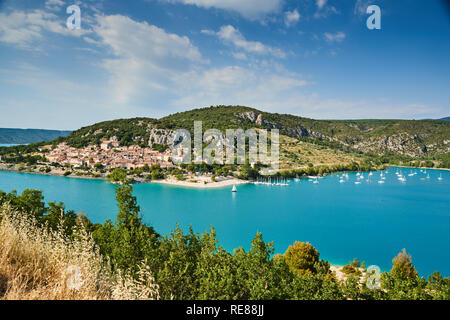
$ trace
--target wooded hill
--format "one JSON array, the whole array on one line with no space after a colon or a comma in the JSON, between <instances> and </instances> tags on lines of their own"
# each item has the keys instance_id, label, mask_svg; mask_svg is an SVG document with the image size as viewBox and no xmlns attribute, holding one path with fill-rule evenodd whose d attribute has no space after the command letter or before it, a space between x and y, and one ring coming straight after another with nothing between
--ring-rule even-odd
<instances>
[{"instance_id":1,"label":"wooded hill","mask_svg":"<svg viewBox=\"0 0 450 320\"><path fill-rule=\"evenodd\" d=\"M270 113L247 107L237 106L215 106L176 113L160 119L142 118L122 119L103 122L82 128L73 132L66 138L58 140L65 141L76 148L92 144L97 144L103 139L115 136L119 138L121 145L138 144L144 146L150 145L150 136L156 132L164 133L178 128L188 129L193 132L194 121L202 121L203 130L214 128L221 130L232 128L240 128L245 129L252 128L279 129L281 134L308 142L324 145L330 148L350 152L366 153L380 155L388 154L415 157L422 157L441 154L450 152L450 122L442 120L347 120L317 120L286 114Z\"/></svg>"}]
</instances>

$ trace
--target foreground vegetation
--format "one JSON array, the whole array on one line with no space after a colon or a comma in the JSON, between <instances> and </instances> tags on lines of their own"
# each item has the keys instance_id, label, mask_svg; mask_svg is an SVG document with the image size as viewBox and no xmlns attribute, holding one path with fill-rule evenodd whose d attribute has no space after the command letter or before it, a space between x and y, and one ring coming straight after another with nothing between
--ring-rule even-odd
<instances>
[{"instance_id":1,"label":"foreground vegetation","mask_svg":"<svg viewBox=\"0 0 450 320\"><path fill-rule=\"evenodd\" d=\"M128 273L117 268L113 269L106 257L102 256L90 233L78 225L71 223L71 229L64 221L73 221L73 214L60 215L58 219L61 224L55 225L44 223L42 219L36 219L33 214L18 211L17 207L7 204L3 204L0 209L0 299L14 300L21 299L43 299L47 300L72 299L155 299L159 298L157 286L151 273L145 265L137 264L138 270L135 277L131 277ZM53 221L53 209L49 209L47 222Z\"/></svg>"},{"instance_id":2,"label":"foreground vegetation","mask_svg":"<svg viewBox=\"0 0 450 320\"><path fill-rule=\"evenodd\" d=\"M103 224L93 224L84 216L65 209L62 203L50 203L46 205L40 191L26 190L21 194L0 192L0 299L9 299L176 299L330 299L334 300L355 299L450 299L450 278L443 278L437 271L427 279L420 277L412 264L412 258L404 251L394 258L392 270L381 275L381 290L367 288L367 279L374 276L357 259L343 269L346 276L339 280L332 271L328 262L322 260L318 251L309 243L296 242L282 255L274 255L274 244L265 242L261 233L257 233L248 251L238 248L232 253L226 251L218 243L214 229L199 235L191 229L186 234L178 227L169 235L161 236L150 226L143 223L139 214L140 210L130 184L116 185L116 196L118 211L116 221L107 221ZM68 270L74 266L79 268L82 282L79 288L68 287Z\"/></svg>"}]
</instances>

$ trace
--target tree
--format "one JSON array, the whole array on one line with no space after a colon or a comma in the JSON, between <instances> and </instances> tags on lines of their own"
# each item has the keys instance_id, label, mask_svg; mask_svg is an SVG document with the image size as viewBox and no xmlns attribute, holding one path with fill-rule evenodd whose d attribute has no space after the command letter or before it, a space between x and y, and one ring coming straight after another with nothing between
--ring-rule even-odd
<instances>
[{"instance_id":1,"label":"tree","mask_svg":"<svg viewBox=\"0 0 450 320\"><path fill-rule=\"evenodd\" d=\"M96 163L95 162L94 167L96 170L100 170L104 168L103 164L101 163Z\"/></svg>"},{"instance_id":2,"label":"tree","mask_svg":"<svg viewBox=\"0 0 450 320\"><path fill-rule=\"evenodd\" d=\"M440 300L450 300L450 278L443 278L440 273L436 271L428 277L428 287L432 293L433 299Z\"/></svg>"},{"instance_id":3,"label":"tree","mask_svg":"<svg viewBox=\"0 0 450 320\"><path fill-rule=\"evenodd\" d=\"M136 197L132 196L133 189L131 185L126 184L116 186L116 199L119 211L114 225L109 221L99 228L94 233L94 238L99 245L103 253L107 254L111 259L114 267L126 270L131 274L136 274L140 263L150 256L156 246L158 235L151 226L149 227L142 223L142 219L139 215L140 208L137 204Z\"/></svg>"},{"instance_id":4,"label":"tree","mask_svg":"<svg viewBox=\"0 0 450 320\"><path fill-rule=\"evenodd\" d=\"M283 256L287 264L293 272L295 271L301 274L306 273L316 273L317 271L314 265L319 262L319 253L310 243L306 242L300 242L296 241L293 245L289 247Z\"/></svg>"},{"instance_id":5,"label":"tree","mask_svg":"<svg viewBox=\"0 0 450 320\"><path fill-rule=\"evenodd\" d=\"M127 175L127 171L125 169L121 168L116 168L111 172L110 176L109 174L110 181L115 182L119 182L124 183L126 180Z\"/></svg>"},{"instance_id":6,"label":"tree","mask_svg":"<svg viewBox=\"0 0 450 320\"><path fill-rule=\"evenodd\" d=\"M30 189L25 189L21 195L17 195L16 191L6 194L5 192L0 192L0 204L8 202L19 211L29 214L33 216L37 219L40 220L47 210L45 206L44 199L42 191Z\"/></svg>"},{"instance_id":7,"label":"tree","mask_svg":"<svg viewBox=\"0 0 450 320\"><path fill-rule=\"evenodd\" d=\"M76 219L77 217L74 211L71 210L66 212L64 203L60 202L57 205L56 202L50 202L47 210L47 214L43 216L43 221L51 228L55 230L61 228L67 234L71 234L74 226L76 225Z\"/></svg>"},{"instance_id":8,"label":"tree","mask_svg":"<svg viewBox=\"0 0 450 320\"><path fill-rule=\"evenodd\" d=\"M393 266L390 273L383 273L381 277L381 287L386 293L388 299L403 300L420 300L431 299L431 295L426 290L427 283L425 279L417 275L417 272L411 262L412 260L411 256L407 254L405 248L401 253L400 253L392 260Z\"/></svg>"},{"instance_id":9,"label":"tree","mask_svg":"<svg viewBox=\"0 0 450 320\"><path fill-rule=\"evenodd\" d=\"M153 170L152 173L151 178L152 180L156 180L163 179L164 178L164 174L158 170Z\"/></svg>"},{"instance_id":10,"label":"tree","mask_svg":"<svg viewBox=\"0 0 450 320\"><path fill-rule=\"evenodd\" d=\"M257 169L252 168L250 165L246 164L243 164L241 168L240 173L238 177L241 179L247 180L249 179L253 179L257 178L259 174Z\"/></svg>"},{"instance_id":11,"label":"tree","mask_svg":"<svg viewBox=\"0 0 450 320\"><path fill-rule=\"evenodd\" d=\"M177 224L177 228L171 233L169 237L165 237L161 243L159 248L160 262L160 266L156 266L159 270L157 274L157 280L160 285L160 294L163 299L192 299L196 298L198 294L197 289L197 283L196 270L201 249L199 237L190 227L189 233L185 235Z\"/></svg>"},{"instance_id":12,"label":"tree","mask_svg":"<svg viewBox=\"0 0 450 320\"><path fill-rule=\"evenodd\" d=\"M393 266L391 270L391 274L395 277L401 278L404 279L413 279L417 276L417 272L415 268L412 264L412 256L407 254L405 249L404 248L402 252L401 252L392 260Z\"/></svg>"}]
</instances>

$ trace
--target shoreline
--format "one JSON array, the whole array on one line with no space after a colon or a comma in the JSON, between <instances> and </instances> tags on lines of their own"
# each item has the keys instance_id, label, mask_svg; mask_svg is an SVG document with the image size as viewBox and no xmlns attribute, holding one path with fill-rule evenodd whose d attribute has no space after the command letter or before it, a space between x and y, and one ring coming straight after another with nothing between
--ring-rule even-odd
<instances>
[{"instance_id":1,"label":"shoreline","mask_svg":"<svg viewBox=\"0 0 450 320\"><path fill-rule=\"evenodd\" d=\"M181 181L169 179L149 181L144 182L138 181L134 181L133 184L161 184L180 187L185 187L199 189L207 189L224 188L236 185L251 183L251 181L242 180L235 178L231 178L225 180L214 182L209 182L205 184L185 181ZM86 179L97 180L103 180L111 184L115 184L112 182L110 182L108 178L104 177L80 176L72 175L64 176L63 174L55 173L35 172L21 171L17 170L7 169L0 168L0 171L29 174L58 177L67 178Z\"/></svg>"},{"instance_id":2,"label":"shoreline","mask_svg":"<svg viewBox=\"0 0 450 320\"><path fill-rule=\"evenodd\" d=\"M0 171L9 172L21 173L28 174L41 175L46 176L50 176L68 178L86 179L99 180L108 180L107 178L103 177L82 176L71 175L65 176L63 174L53 173L37 172L21 171L17 170L7 169L0 168Z\"/></svg>"},{"instance_id":3,"label":"shoreline","mask_svg":"<svg viewBox=\"0 0 450 320\"><path fill-rule=\"evenodd\" d=\"M391 165L388 167L399 167L403 168L418 169L435 170L437 170L450 171L450 168L436 168L420 167L413 167L407 166L395 165Z\"/></svg>"},{"instance_id":4,"label":"shoreline","mask_svg":"<svg viewBox=\"0 0 450 320\"><path fill-rule=\"evenodd\" d=\"M133 181L133 184L145 184L149 183L166 185L179 187L183 187L199 189L213 189L231 187L229 186L238 185L251 183L254 181L247 180L243 180L235 178L231 178L215 182L209 182L205 183L197 182L182 181L171 178L167 179L167 178L162 180L146 181ZM21 173L48 176L82 179L103 180L109 183L114 184L106 177L80 176L73 174L65 176L63 173L56 173L52 172L48 173L44 172L37 172L21 171L12 169L2 168L1 163L0 164L0 171ZM382 171L388 169L386 168L394 167L416 169L437 170L450 171L450 168L435 168L419 167L415 167L396 165L389 165L384 169L379 170ZM333 172L326 175L333 175L343 173L341 172ZM306 177L298 177L301 178L308 178Z\"/></svg>"}]
</instances>

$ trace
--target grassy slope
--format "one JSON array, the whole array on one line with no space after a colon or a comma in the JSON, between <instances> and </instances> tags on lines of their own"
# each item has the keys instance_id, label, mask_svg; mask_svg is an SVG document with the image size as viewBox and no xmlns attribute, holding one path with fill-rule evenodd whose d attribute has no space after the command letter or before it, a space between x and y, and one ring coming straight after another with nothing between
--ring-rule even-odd
<instances>
[{"instance_id":1,"label":"grassy slope","mask_svg":"<svg viewBox=\"0 0 450 320\"><path fill-rule=\"evenodd\" d=\"M363 156L353 153L346 153L342 151L324 146L313 144L283 135L280 135L280 169L289 169L306 166L310 163L315 166L328 165L326 166L339 165L347 165L352 162L360 162L363 160Z\"/></svg>"}]
</instances>

